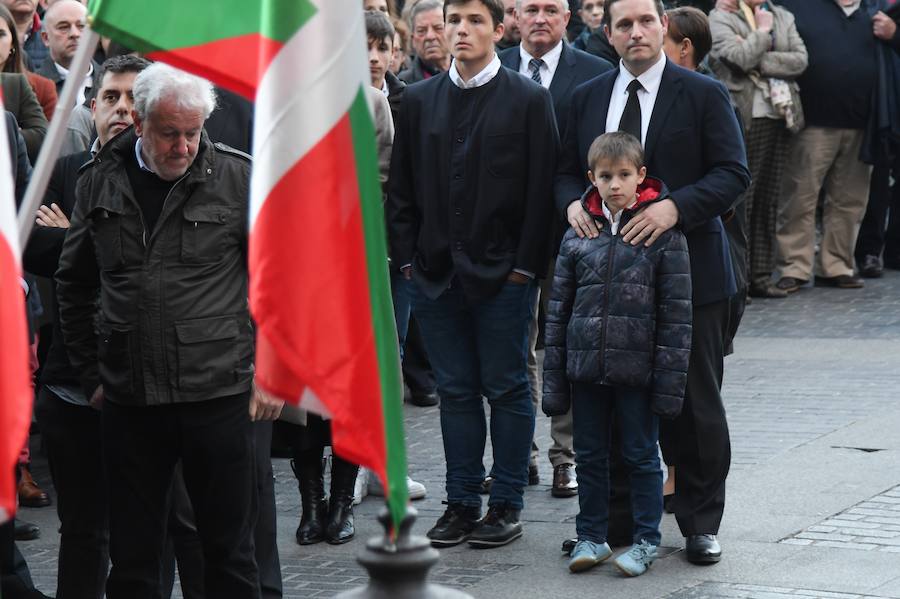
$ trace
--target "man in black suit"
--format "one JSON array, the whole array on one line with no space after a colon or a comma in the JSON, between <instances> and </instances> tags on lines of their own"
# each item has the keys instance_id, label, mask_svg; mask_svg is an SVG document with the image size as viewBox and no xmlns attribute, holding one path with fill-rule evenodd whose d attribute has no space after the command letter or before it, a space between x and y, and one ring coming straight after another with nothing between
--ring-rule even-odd
<instances>
[{"instance_id":1,"label":"man in black suit","mask_svg":"<svg viewBox=\"0 0 900 599\"><path fill-rule=\"evenodd\" d=\"M663 428L678 449L674 465L677 472L675 510L681 532L687 539L687 558L694 563L715 563L722 555L716 537L724 508L725 483L730 463L730 443L721 394L724 347L728 329L729 297L735 293L735 280L725 232L719 216L729 210L750 183L741 133L725 87L710 78L687 71L667 61L661 49L668 22L660 0L607 0L604 21L608 37L622 58L620 68L580 86L573 94L555 189L557 205L580 236L597 236L595 224L577 200L586 186L586 156L589 145L597 135L614 130L627 130L643 141L649 173L667 182L672 198L651 205L634 217L620 232L626 242L652 244L665 230L678 225L687 237L691 261L693 293L693 336L685 402L681 415Z\"/></svg>"},{"instance_id":2,"label":"man in black suit","mask_svg":"<svg viewBox=\"0 0 900 599\"><path fill-rule=\"evenodd\" d=\"M75 0L61 0L50 7L45 14L41 35L43 42L49 49L49 57L43 61L37 73L54 81L60 96L86 23L87 11L86 6ZM97 76L99 71L99 65L92 60L90 68L76 95L75 105L84 104L89 106L91 98L96 94L98 86Z\"/></svg>"},{"instance_id":3,"label":"man in black suit","mask_svg":"<svg viewBox=\"0 0 900 599\"><path fill-rule=\"evenodd\" d=\"M503 34L503 6L501 0L449 0L444 4L446 36L455 59L449 72L407 87L394 141L387 215L392 260L410 280L413 311L418 318L441 396L441 422L447 468L448 509L428 533L433 545L448 546L467 541L477 547L495 547L511 542L523 533L519 519L527 477L529 449L534 427L534 413L526 372L528 329L533 316L537 290L536 281L545 273L558 135L549 92L537 84L502 67L493 47ZM487 432L482 395L490 402L495 476L485 518L481 519L480 487L485 473L482 461Z\"/></svg>"},{"instance_id":4,"label":"man in black suit","mask_svg":"<svg viewBox=\"0 0 900 599\"><path fill-rule=\"evenodd\" d=\"M572 48L564 39L570 16L567 0L517 0L516 20L521 36L520 44L499 53L503 65L530 78L549 90L552 96L558 129L563 132L573 91L580 84L614 68L609 62ZM576 495L578 489L574 465L574 451L572 447L572 422L571 412L563 416L554 416L551 420L551 436L553 443L547 454L554 469L551 494L556 497L570 497ZM540 401L540 388L535 350L538 333L537 317L531 327L529 363L533 400L536 412ZM551 241L550 255L555 259L564 228L564 221L558 218ZM533 441L530 470L535 475L530 479L536 483L538 447ZM547 298L550 290L543 290L542 297Z\"/></svg>"}]
</instances>

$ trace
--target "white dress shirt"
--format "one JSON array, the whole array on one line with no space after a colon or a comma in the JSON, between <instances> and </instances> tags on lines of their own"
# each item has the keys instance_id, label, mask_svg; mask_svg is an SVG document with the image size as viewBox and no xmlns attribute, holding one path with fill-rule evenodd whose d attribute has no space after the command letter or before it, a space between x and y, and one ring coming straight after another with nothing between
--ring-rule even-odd
<instances>
[{"instance_id":1,"label":"white dress shirt","mask_svg":"<svg viewBox=\"0 0 900 599\"><path fill-rule=\"evenodd\" d=\"M648 128L660 85L667 58L661 51L657 62L637 78L628 71L623 62L620 61L619 70L620 71L613 88L607 115L606 126L606 132L613 132L618 131L620 121L624 111L629 95L627 88L631 81L636 78L644 88L637 92L641 111L641 144L645 145Z\"/></svg>"},{"instance_id":2,"label":"white dress shirt","mask_svg":"<svg viewBox=\"0 0 900 599\"><path fill-rule=\"evenodd\" d=\"M624 209L614 214L612 212L607 205L605 201L601 201L601 205L602 211L604 215L610 223L610 231L613 236L616 236L618 231ZM637 200L635 198L626 208L631 208L636 204Z\"/></svg>"},{"instance_id":3,"label":"white dress shirt","mask_svg":"<svg viewBox=\"0 0 900 599\"><path fill-rule=\"evenodd\" d=\"M564 41L561 40L556 46L539 59L544 61L539 70L542 86L549 89L554 75L560 60ZM530 67L530 62L534 57L526 51L520 43L520 65L519 72L529 78L532 78L532 71Z\"/></svg>"},{"instance_id":4,"label":"white dress shirt","mask_svg":"<svg viewBox=\"0 0 900 599\"><path fill-rule=\"evenodd\" d=\"M87 74L86 74L81 86L78 90L76 101L76 106L84 104L86 97L86 89L92 88L93 82L93 65L90 65ZM69 70L54 62L54 64L62 80L64 81L68 78Z\"/></svg>"},{"instance_id":5,"label":"white dress shirt","mask_svg":"<svg viewBox=\"0 0 900 599\"><path fill-rule=\"evenodd\" d=\"M484 85L491 81L497 74L502 66L499 58L495 52L492 61L480 72L468 80L467 82L463 80L456 68L456 60L454 59L449 70L449 75L452 82L458 87L462 89L470 89L479 87Z\"/></svg>"}]
</instances>

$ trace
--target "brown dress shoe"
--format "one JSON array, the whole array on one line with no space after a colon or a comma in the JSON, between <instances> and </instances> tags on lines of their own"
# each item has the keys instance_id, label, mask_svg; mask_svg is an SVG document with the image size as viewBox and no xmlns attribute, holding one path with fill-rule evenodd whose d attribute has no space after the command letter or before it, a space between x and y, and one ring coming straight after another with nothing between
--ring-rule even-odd
<instances>
[{"instance_id":1,"label":"brown dress shoe","mask_svg":"<svg viewBox=\"0 0 900 599\"><path fill-rule=\"evenodd\" d=\"M18 492L19 502L21 506L30 507L45 507L50 505L51 501L48 495L35 482L28 468L22 466L21 471L22 476L18 486Z\"/></svg>"},{"instance_id":2,"label":"brown dress shoe","mask_svg":"<svg viewBox=\"0 0 900 599\"><path fill-rule=\"evenodd\" d=\"M864 282L862 278L856 275L840 275L833 277L824 277L816 276L814 282L815 286L822 287L835 287L845 289L856 289L864 287Z\"/></svg>"},{"instance_id":3,"label":"brown dress shoe","mask_svg":"<svg viewBox=\"0 0 900 599\"><path fill-rule=\"evenodd\" d=\"M776 288L784 291L789 294L798 291L801 287L807 283L807 281L798 279L793 277L781 277L775 285Z\"/></svg>"},{"instance_id":4,"label":"brown dress shoe","mask_svg":"<svg viewBox=\"0 0 900 599\"><path fill-rule=\"evenodd\" d=\"M554 468L553 482L551 492L551 496L562 498L575 496L578 492L578 486L574 464L560 464Z\"/></svg>"}]
</instances>

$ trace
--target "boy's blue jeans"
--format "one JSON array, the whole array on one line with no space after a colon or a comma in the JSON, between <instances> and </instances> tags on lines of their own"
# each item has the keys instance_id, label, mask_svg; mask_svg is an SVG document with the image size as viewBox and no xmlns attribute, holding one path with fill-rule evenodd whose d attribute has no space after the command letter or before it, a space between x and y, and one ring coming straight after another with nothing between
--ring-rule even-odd
<instances>
[{"instance_id":1,"label":"boy's blue jeans","mask_svg":"<svg viewBox=\"0 0 900 599\"><path fill-rule=\"evenodd\" d=\"M426 297L414 283L410 286L413 311L420 326L426 350L432 365L441 399L440 416L447 471L446 484L448 502L481 507L479 492L485 473L483 460L487 431L483 397L487 398L491 408L490 428L494 461L492 486L489 505L507 503L515 509L522 509L535 416L527 377L528 327L534 314L537 285L533 281L526 284L506 283L498 294L485 301L469 304L459 286L454 285L434 301Z\"/></svg>"},{"instance_id":2,"label":"boy's blue jeans","mask_svg":"<svg viewBox=\"0 0 900 599\"><path fill-rule=\"evenodd\" d=\"M572 408L575 458L579 487L579 513L576 518L577 537L599 543L606 543L609 517L609 459L611 426L618 426L621 434L623 459L630 472L631 498L634 523L633 539L636 544L643 540L654 545L660 545L661 535L659 528L662 515L662 491L663 481L658 452L658 417L651 412L648 394L644 390L613 387L583 383L573 383Z\"/></svg>"}]
</instances>

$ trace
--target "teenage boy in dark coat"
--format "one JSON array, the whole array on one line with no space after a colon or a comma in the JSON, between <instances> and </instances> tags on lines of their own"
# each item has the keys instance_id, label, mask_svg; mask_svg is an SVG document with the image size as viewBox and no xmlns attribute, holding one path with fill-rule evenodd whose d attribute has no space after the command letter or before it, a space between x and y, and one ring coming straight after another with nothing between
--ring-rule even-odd
<instances>
[{"instance_id":1,"label":"teenage boy in dark coat","mask_svg":"<svg viewBox=\"0 0 900 599\"><path fill-rule=\"evenodd\" d=\"M502 68L493 46L503 35L503 6L500 0L450 0L444 4L446 36L455 59L448 73L408 87L394 142L387 213L392 261L412 280L412 302L437 379L447 471L448 509L428 534L435 545L448 546L468 540L473 546L490 547L506 544L522 535L520 517L535 415L526 374L528 328L533 315L537 289L535 278L544 275L552 214L552 182L559 140L549 92L527 78ZM486 516L482 521L479 491L485 474L482 459L487 434L482 395L490 402L495 475Z\"/></svg>"}]
</instances>

